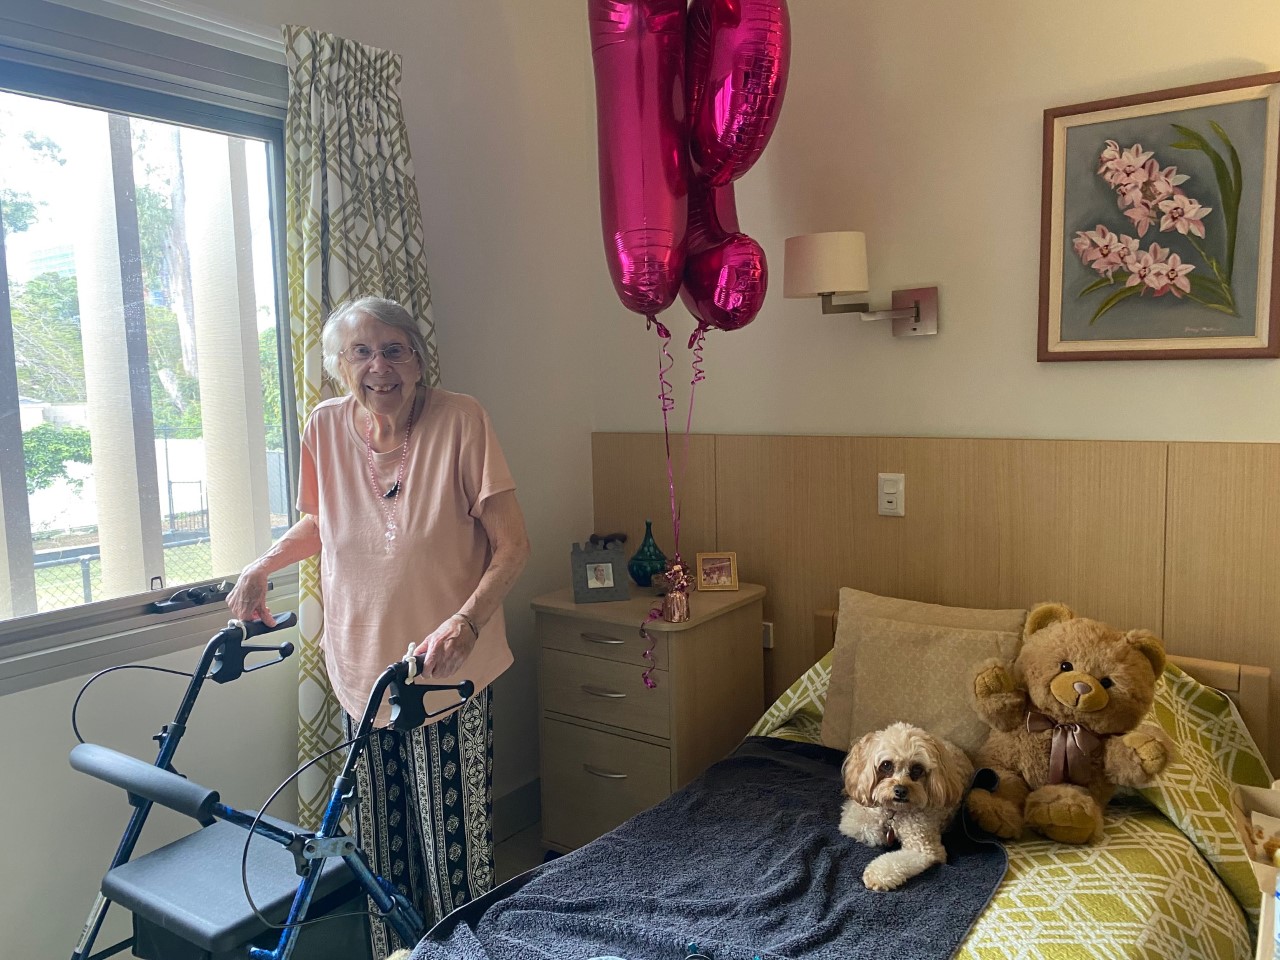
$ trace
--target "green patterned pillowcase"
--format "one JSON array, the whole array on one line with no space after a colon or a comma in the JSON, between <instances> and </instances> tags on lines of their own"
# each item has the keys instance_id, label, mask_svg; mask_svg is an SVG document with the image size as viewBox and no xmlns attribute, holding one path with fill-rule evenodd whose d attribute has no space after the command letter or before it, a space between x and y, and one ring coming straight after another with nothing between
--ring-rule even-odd
<instances>
[{"instance_id":1,"label":"green patterned pillowcase","mask_svg":"<svg viewBox=\"0 0 1280 960\"><path fill-rule=\"evenodd\" d=\"M1236 832L1231 812L1230 790L1233 782L1267 788L1272 780L1266 764L1230 700L1221 691L1202 685L1171 662L1166 668L1147 722L1158 725L1175 743L1181 756L1167 767L1155 784L1137 792L1157 808L1192 841L1241 905L1253 926L1257 925L1261 897L1245 847Z\"/></svg>"},{"instance_id":2,"label":"green patterned pillowcase","mask_svg":"<svg viewBox=\"0 0 1280 960\"><path fill-rule=\"evenodd\" d=\"M749 732L747 736L768 736L821 744L821 728L835 650L829 652L790 686L774 703Z\"/></svg>"}]
</instances>

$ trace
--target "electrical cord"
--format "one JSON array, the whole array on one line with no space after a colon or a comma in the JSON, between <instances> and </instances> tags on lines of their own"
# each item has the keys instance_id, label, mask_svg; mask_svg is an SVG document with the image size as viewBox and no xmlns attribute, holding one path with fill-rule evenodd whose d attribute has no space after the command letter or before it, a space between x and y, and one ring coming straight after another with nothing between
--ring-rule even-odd
<instances>
[{"instance_id":1,"label":"electrical cord","mask_svg":"<svg viewBox=\"0 0 1280 960\"><path fill-rule=\"evenodd\" d=\"M251 896L248 885L247 862L249 847L258 826L270 805L287 786L302 773L321 760L338 751L351 746L377 732L375 727L368 731L326 750L309 760L288 776L270 795L257 813L249 830L242 850L241 867L241 878L243 891L251 909L259 922L269 929L284 930L293 927L301 927L347 917L367 915L374 916L386 916L389 914L370 909L327 915L321 917L280 924L273 923L264 916ZM312 861L312 869L318 869L319 861Z\"/></svg>"},{"instance_id":2,"label":"electrical cord","mask_svg":"<svg viewBox=\"0 0 1280 960\"><path fill-rule=\"evenodd\" d=\"M78 742L82 744L86 742L78 729L77 715L78 707L81 699L91 684L103 676L118 670L129 669L147 670L190 678L193 678L194 674L178 670L143 664L123 664L104 669L90 677L81 688L74 701L71 710L71 724L73 732Z\"/></svg>"}]
</instances>

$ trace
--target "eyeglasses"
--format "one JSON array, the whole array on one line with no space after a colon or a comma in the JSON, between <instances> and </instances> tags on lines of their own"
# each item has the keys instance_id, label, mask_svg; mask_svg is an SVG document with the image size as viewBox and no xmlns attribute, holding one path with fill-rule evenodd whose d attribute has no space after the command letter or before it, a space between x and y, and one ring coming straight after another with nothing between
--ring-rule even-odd
<instances>
[{"instance_id":1,"label":"eyeglasses","mask_svg":"<svg viewBox=\"0 0 1280 960\"><path fill-rule=\"evenodd\" d=\"M389 362L393 364L402 364L408 362L416 356L416 350L403 344L395 343L380 349L375 349L363 344L356 345L342 352L342 356L350 363L357 365L366 364L372 361L375 356L380 354Z\"/></svg>"}]
</instances>

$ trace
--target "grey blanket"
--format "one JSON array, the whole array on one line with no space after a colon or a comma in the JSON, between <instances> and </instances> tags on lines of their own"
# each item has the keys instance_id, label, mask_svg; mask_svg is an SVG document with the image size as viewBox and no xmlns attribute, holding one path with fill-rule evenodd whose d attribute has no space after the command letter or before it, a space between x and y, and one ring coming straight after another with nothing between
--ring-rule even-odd
<instances>
[{"instance_id":1,"label":"grey blanket","mask_svg":"<svg viewBox=\"0 0 1280 960\"><path fill-rule=\"evenodd\" d=\"M414 951L413 960L580 960L609 955L631 960L682 960L692 944L714 960L883 960L885 956L932 960L951 957L1000 882L1007 862L1001 845L973 840L956 828L945 837L950 863L930 869L895 892L874 893L861 883L862 869L879 853L838 833L841 753L820 746L754 737L685 788L587 846L518 877L442 921Z\"/></svg>"}]
</instances>

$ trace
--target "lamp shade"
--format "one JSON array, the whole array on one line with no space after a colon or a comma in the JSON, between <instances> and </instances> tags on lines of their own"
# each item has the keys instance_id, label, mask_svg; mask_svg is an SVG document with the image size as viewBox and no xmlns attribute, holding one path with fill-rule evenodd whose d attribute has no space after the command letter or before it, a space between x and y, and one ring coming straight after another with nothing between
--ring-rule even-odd
<instances>
[{"instance_id":1,"label":"lamp shade","mask_svg":"<svg viewBox=\"0 0 1280 960\"><path fill-rule=\"evenodd\" d=\"M869 288L865 235L860 232L843 231L818 233L791 237L785 240L784 271L784 298L803 298L820 296L824 294L845 294L866 292Z\"/></svg>"}]
</instances>

